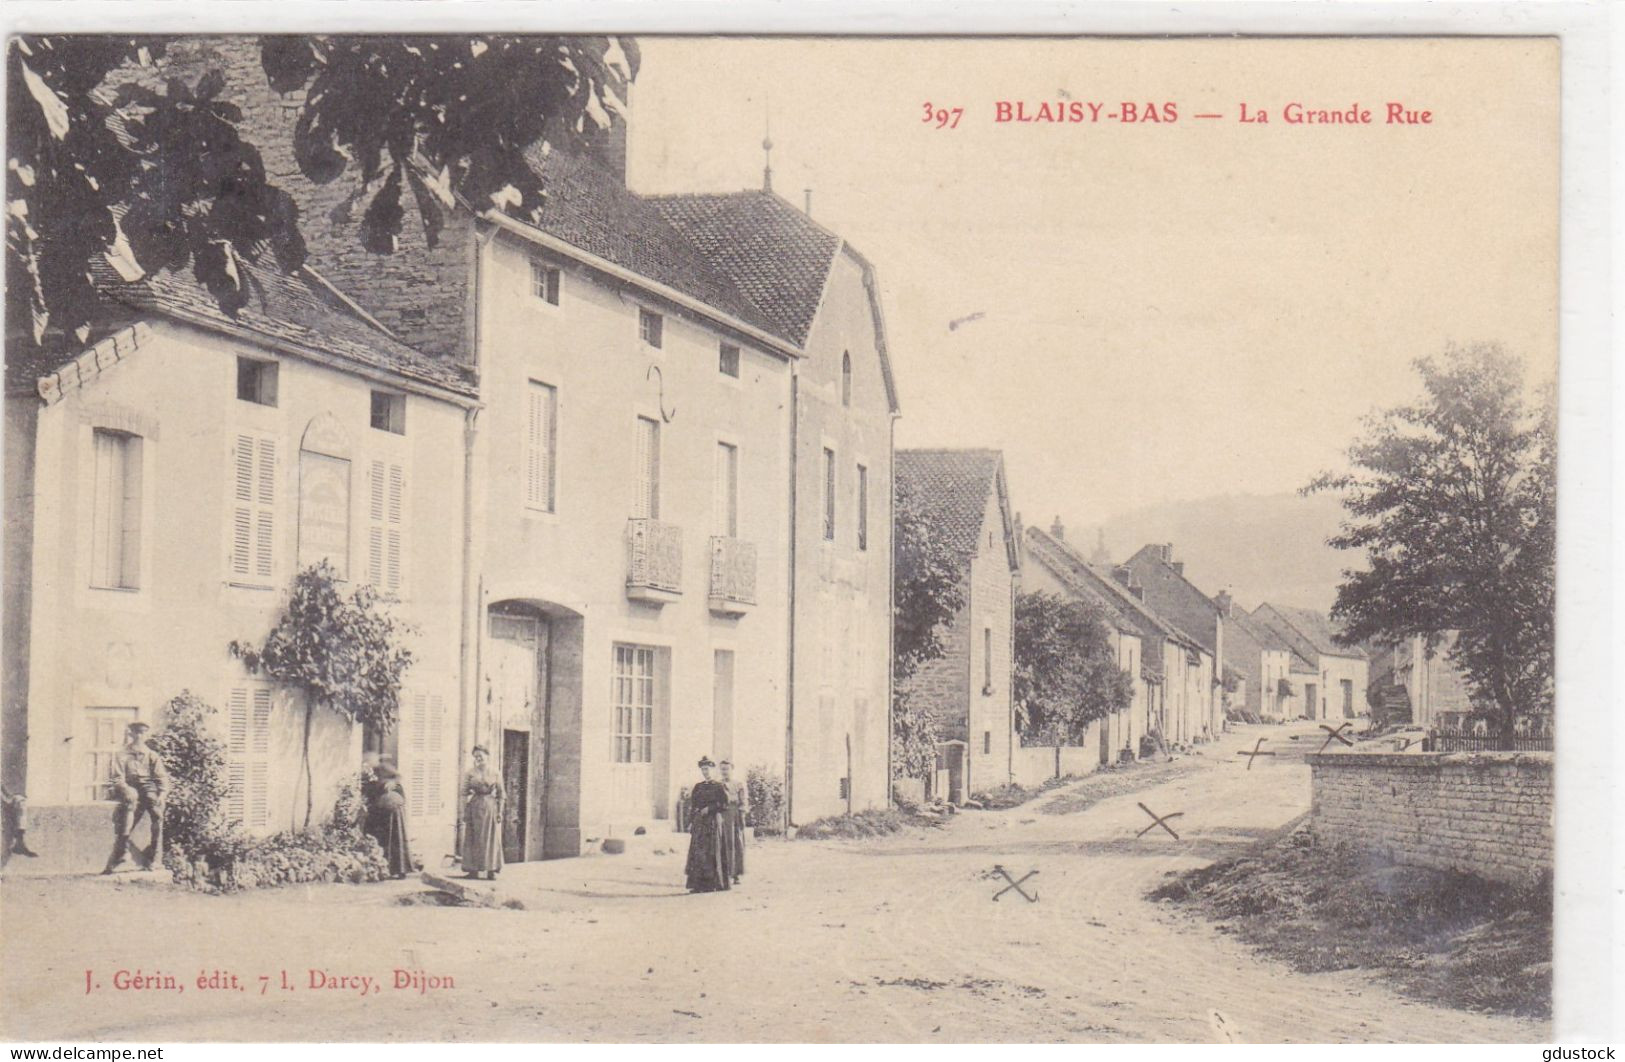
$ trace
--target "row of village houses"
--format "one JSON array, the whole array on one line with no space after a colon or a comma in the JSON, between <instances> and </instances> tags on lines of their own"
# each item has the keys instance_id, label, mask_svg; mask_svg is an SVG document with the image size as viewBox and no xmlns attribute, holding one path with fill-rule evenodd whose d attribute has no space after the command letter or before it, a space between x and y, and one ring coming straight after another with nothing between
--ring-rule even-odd
<instances>
[{"instance_id":1,"label":"row of village houses","mask_svg":"<svg viewBox=\"0 0 1625 1062\"><path fill-rule=\"evenodd\" d=\"M351 585L371 584L414 630L398 728L367 735L330 712L315 715L311 790L322 807L369 753L398 758L421 852L453 851L459 775L475 744L490 749L506 780L504 846L511 861L578 854L591 840L667 823L702 754L782 777L793 824L891 800L892 504L899 480L930 501L963 560L968 601L948 633L949 653L920 672L944 728L935 793L956 800L1011 779L1019 747L1009 689L1016 590L1046 589L1098 602L1135 689L1132 706L1097 729L1100 763L1136 753L1150 731L1172 746L1211 738L1238 703L1264 716L1340 717L1364 705L1364 659L1333 644L1323 618L1268 604L1250 615L1195 589L1165 546L1148 546L1119 566L1080 556L1060 530L1020 529L997 451L894 451L898 403L874 269L858 250L770 191L645 197L625 186L623 124L580 155L534 155L550 194L539 223L461 204L431 243L409 223L395 255L364 253L338 187L304 182L290 156L298 101L268 91L251 42L193 37L170 60L221 68L275 175L299 200L312 262L295 275L244 265L250 300L231 315L183 269L127 281L109 268L96 276L108 310L87 346L62 357L7 356L5 420L4 783L30 798L34 837L52 837L67 863L94 869L105 856L104 770L131 720L152 720L184 688L215 704L231 767L230 813L255 832L295 825L306 799L299 759L301 708L290 693L246 672L226 645L260 638L277 620L295 571L325 560ZM1246 678L1226 705L1225 674Z\"/></svg>"}]
</instances>

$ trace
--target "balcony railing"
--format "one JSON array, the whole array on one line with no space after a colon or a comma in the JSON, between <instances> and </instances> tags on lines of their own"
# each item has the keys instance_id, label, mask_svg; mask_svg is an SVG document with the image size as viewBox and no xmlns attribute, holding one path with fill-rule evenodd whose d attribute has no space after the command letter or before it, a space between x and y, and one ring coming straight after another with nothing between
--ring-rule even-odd
<instances>
[{"instance_id":1,"label":"balcony railing","mask_svg":"<svg viewBox=\"0 0 1625 1062\"><path fill-rule=\"evenodd\" d=\"M649 518L633 518L628 521L626 534L627 550L627 597L632 600L659 605L676 600L681 592L683 540L681 528Z\"/></svg>"},{"instance_id":2,"label":"balcony railing","mask_svg":"<svg viewBox=\"0 0 1625 1062\"><path fill-rule=\"evenodd\" d=\"M709 607L712 612L724 615L744 615L756 602L757 549L754 543L730 537L712 536L711 541L711 555Z\"/></svg>"}]
</instances>

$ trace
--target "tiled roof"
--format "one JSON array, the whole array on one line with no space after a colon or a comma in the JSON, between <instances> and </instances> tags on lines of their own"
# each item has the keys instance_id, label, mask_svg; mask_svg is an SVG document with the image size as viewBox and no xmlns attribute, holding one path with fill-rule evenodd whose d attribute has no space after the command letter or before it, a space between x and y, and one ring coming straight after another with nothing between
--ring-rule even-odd
<instances>
[{"instance_id":1,"label":"tiled roof","mask_svg":"<svg viewBox=\"0 0 1625 1062\"><path fill-rule=\"evenodd\" d=\"M164 270L134 282L124 282L111 268L98 264L91 270L114 318L128 318L131 311L161 315L204 327L238 331L471 397L477 393L472 376L464 366L425 355L369 323L306 274L288 275L274 268L241 265L251 293L248 302L234 316L221 309L217 299L187 271Z\"/></svg>"},{"instance_id":2,"label":"tiled roof","mask_svg":"<svg viewBox=\"0 0 1625 1062\"><path fill-rule=\"evenodd\" d=\"M1267 650L1288 652L1290 670L1306 673L1315 673L1315 666L1301 655L1299 651L1272 626L1237 606L1226 618L1225 622L1236 626L1262 648Z\"/></svg>"},{"instance_id":3,"label":"tiled roof","mask_svg":"<svg viewBox=\"0 0 1625 1062\"><path fill-rule=\"evenodd\" d=\"M669 220L656 200L633 193L621 181L588 157L561 151L544 154L537 147L527 155L542 179L547 196L537 228L582 250L698 300L730 316L799 346L801 337L789 334L774 316L752 301L711 252L704 249Z\"/></svg>"},{"instance_id":4,"label":"tiled roof","mask_svg":"<svg viewBox=\"0 0 1625 1062\"><path fill-rule=\"evenodd\" d=\"M1357 646L1342 646L1335 641L1336 630L1325 615L1313 610L1289 606L1271 605L1273 609L1321 654L1343 657L1365 659L1366 653Z\"/></svg>"},{"instance_id":5,"label":"tiled roof","mask_svg":"<svg viewBox=\"0 0 1625 1062\"><path fill-rule=\"evenodd\" d=\"M840 247L840 239L770 192L747 191L720 195L687 194L652 197L648 200L757 306L774 323L773 331L799 346L804 344L818 310L831 264Z\"/></svg>"},{"instance_id":6,"label":"tiled roof","mask_svg":"<svg viewBox=\"0 0 1625 1062\"><path fill-rule=\"evenodd\" d=\"M898 450L895 455L894 474L898 492L908 491L920 499L927 519L944 530L946 543L959 554L972 555L976 550L990 493L995 490L1002 465L1002 454L995 450L968 449L964 450Z\"/></svg>"}]
</instances>

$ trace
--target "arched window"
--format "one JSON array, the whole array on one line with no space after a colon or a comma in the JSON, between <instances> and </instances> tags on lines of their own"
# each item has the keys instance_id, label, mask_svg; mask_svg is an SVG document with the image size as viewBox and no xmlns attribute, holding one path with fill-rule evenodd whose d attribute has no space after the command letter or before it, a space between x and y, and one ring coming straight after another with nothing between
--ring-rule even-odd
<instances>
[{"instance_id":1,"label":"arched window","mask_svg":"<svg viewBox=\"0 0 1625 1062\"><path fill-rule=\"evenodd\" d=\"M843 352L841 392L843 406L851 406L852 384L852 366L849 352Z\"/></svg>"}]
</instances>

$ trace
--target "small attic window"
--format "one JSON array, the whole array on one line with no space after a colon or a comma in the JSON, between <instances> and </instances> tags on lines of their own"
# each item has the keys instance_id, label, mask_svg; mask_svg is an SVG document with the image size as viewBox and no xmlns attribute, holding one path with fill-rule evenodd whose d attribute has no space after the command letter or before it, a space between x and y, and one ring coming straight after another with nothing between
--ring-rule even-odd
<instances>
[{"instance_id":1,"label":"small attic window","mask_svg":"<svg viewBox=\"0 0 1625 1062\"><path fill-rule=\"evenodd\" d=\"M533 258L530 262L531 288L533 296L550 305L558 305L560 300L560 287L561 277L559 269Z\"/></svg>"},{"instance_id":2,"label":"small attic window","mask_svg":"<svg viewBox=\"0 0 1625 1062\"><path fill-rule=\"evenodd\" d=\"M371 411L370 422L372 428L400 435L405 435L406 396L402 394L373 390L371 394Z\"/></svg>"},{"instance_id":3,"label":"small attic window","mask_svg":"<svg viewBox=\"0 0 1625 1062\"><path fill-rule=\"evenodd\" d=\"M642 341L646 344L657 349L663 347L663 315L644 309L639 309L639 334Z\"/></svg>"},{"instance_id":4,"label":"small attic window","mask_svg":"<svg viewBox=\"0 0 1625 1062\"><path fill-rule=\"evenodd\" d=\"M277 406L278 363L272 361L264 361L243 357L237 357L237 399L271 407Z\"/></svg>"},{"instance_id":5,"label":"small attic window","mask_svg":"<svg viewBox=\"0 0 1625 1062\"><path fill-rule=\"evenodd\" d=\"M737 345L722 343L720 347L719 360L719 373L737 379L740 375L740 349Z\"/></svg>"}]
</instances>

